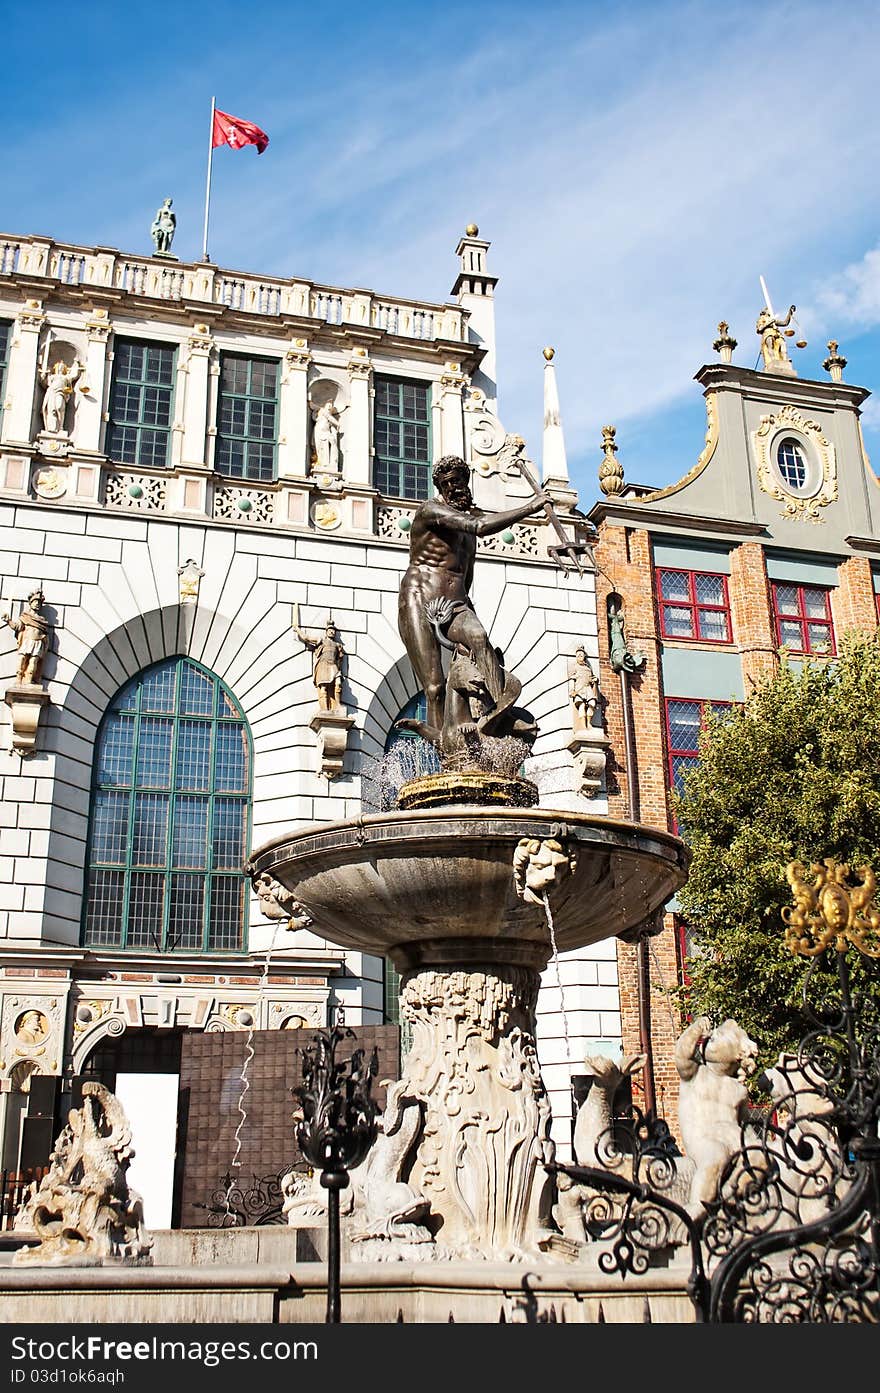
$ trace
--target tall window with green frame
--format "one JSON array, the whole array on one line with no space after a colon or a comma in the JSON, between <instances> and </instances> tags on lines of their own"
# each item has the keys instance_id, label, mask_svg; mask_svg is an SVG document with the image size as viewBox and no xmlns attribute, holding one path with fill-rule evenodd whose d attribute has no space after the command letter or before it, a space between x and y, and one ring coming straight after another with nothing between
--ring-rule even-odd
<instances>
[{"instance_id":1,"label":"tall window with green frame","mask_svg":"<svg viewBox=\"0 0 880 1393\"><path fill-rule=\"evenodd\" d=\"M6 374L8 362L9 345L12 326L10 322L0 320L0 421L2 421L5 394Z\"/></svg>"},{"instance_id":2,"label":"tall window with green frame","mask_svg":"<svg viewBox=\"0 0 880 1393\"><path fill-rule=\"evenodd\" d=\"M85 946L159 950L232 951L243 949L246 879L242 870L247 844L251 788L251 743L247 722L232 695L218 677L180 656L149 667L117 693L100 726L94 759L83 937Z\"/></svg>"},{"instance_id":3,"label":"tall window with green frame","mask_svg":"<svg viewBox=\"0 0 880 1393\"><path fill-rule=\"evenodd\" d=\"M374 485L381 494L415 500L427 499L431 494L431 445L430 384L377 375L375 382L374 423Z\"/></svg>"},{"instance_id":4,"label":"tall window with green frame","mask_svg":"<svg viewBox=\"0 0 880 1393\"><path fill-rule=\"evenodd\" d=\"M275 478L277 438L279 362L222 353L220 363L220 390L218 404L215 467L221 474L258 481L270 481Z\"/></svg>"},{"instance_id":5,"label":"tall window with green frame","mask_svg":"<svg viewBox=\"0 0 880 1393\"><path fill-rule=\"evenodd\" d=\"M106 446L107 453L114 462L151 467L168 466L173 408L175 350L173 346L144 341L118 339L115 343Z\"/></svg>"}]
</instances>

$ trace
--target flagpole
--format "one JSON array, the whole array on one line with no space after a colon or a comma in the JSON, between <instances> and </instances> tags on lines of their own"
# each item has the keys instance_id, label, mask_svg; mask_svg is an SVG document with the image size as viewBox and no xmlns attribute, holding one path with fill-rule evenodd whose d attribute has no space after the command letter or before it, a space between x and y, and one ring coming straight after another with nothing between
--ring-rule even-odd
<instances>
[{"instance_id":1,"label":"flagpole","mask_svg":"<svg viewBox=\"0 0 880 1393\"><path fill-rule=\"evenodd\" d=\"M208 253L208 234L212 165L215 99L212 95L211 108L211 116L207 170L203 246L202 261L210 260Z\"/></svg>"}]
</instances>

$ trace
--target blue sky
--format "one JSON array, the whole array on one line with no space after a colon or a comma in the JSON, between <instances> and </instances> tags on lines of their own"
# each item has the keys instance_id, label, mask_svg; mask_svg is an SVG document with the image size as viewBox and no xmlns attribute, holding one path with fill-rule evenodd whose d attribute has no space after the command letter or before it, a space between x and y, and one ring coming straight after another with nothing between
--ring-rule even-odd
<instances>
[{"instance_id":1,"label":"blue sky","mask_svg":"<svg viewBox=\"0 0 880 1393\"><path fill-rule=\"evenodd\" d=\"M288 3L93 4L77 9L53 1L9 8L4 18L5 159L0 199L2 229L150 252L149 226L157 205L170 194L179 218L174 250L186 259L200 254L210 99L269 132L269 150L216 151L210 254L221 265L442 300L450 296L458 235L471 220L492 243L490 268L500 277L497 306L501 419L540 456L542 346L554 344L569 462L585 508L598 496L601 425L614 422L627 478L661 486L684 474L699 454L705 429L704 405L693 374L707 360L722 317L739 342L734 361L753 367L762 273L777 308L795 302L809 348L793 353L800 375L824 379L825 342L835 336L849 361L845 379L871 388L880 377L880 223L878 219L880 8L876 3L662 3L458 3ZM880 463L880 406L865 408L866 440Z\"/></svg>"}]
</instances>

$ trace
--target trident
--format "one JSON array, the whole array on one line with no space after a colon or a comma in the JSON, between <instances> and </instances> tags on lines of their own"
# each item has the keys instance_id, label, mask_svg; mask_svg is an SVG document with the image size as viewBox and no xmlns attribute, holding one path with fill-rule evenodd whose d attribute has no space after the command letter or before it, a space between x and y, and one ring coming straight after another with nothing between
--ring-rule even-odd
<instances>
[{"instance_id":1,"label":"trident","mask_svg":"<svg viewBox=\"0 0 880 1393\"><path fill-rule=\"evenodd\" d=\"M579 575L583 575L588 567L583 563L586 557L589 566L595 568L596 564L590 543L575 541L568 536L552 503L545 500L543 507L546 516L560 540L558 544L546 547L548 552L566 574L576 569ZM507 435L499 453L503 456L503 464L515 466L536 496L540 493L539 485L523 457L524 439L516 435ZM588 524L596 535L596 528L584 520Z\"/></svg>"}]
</instances>

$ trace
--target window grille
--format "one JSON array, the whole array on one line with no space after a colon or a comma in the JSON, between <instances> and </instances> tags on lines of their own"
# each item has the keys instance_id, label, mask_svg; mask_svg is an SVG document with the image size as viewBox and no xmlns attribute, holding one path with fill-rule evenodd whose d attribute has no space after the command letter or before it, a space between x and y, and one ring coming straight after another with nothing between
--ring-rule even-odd
<instances>
[{"instance_id":1,"label":"window grille","mask_svg":"<svg viewBox=\"0 0 880 1393\"><path fill-rule=\"evenodd\" d=\"M658 584L661 634L667 638L717 643L730 643L732 639L732 628L726 575L685 570L660 569L658 573Z\"/></svg>"},{"instance_id":2,"label":"window grille","mask_svg":"<svg viewBox=\"0 0 880 1393\"><path fill-rule=\"evenodd\" d=\"M164 467L168 465L173 406L173 388L175 349L169 345L121 339L115 344L106 450L113 462L150 467Z\"/></svg>"},{"instance_id":3,"label":"window grille","mask_svg":"<svg viewBox=\"0 0 880 1393\"><path fill-rule=\"evenodd\" d=\"M774 582L772 586L774 614L778 643L792 653L819 656L832 656L836 652L830 601L830 592L827 588Z\"/></svg>"},{"instance_id":4,"label":"window grille","mask_svg":"<svg viewBox=\"0 0 880 1393\"><path fill-rule=\"evenodd\" d=\"M246 878L241 870L246 856L251 786L250 736L239 706L217 678L186 658L175 658L148 668L118 693L104 719L97 738L92 789L84 928L84 944L97 947L231 951L243 949Z\"/></svg>"},{"instance_id":5,"label":"window grille","mask_svg":"<svg viewBox=\"0 0 880 1393\"><path fill-rule=\"evenodd\" d=\"M218 404L215 464L217 471L227 476L266 482L274 479L276 467L279 361L222 354L220 362L220 390Z\"/></svg>"},{"instance_id":6,"label":"window grille","mask_svg":"<svg viewBox=\"0 0 880 1393\"><path fill-rule=\"evenodd\" d=\"M431 496L431 464L430 384L377 376L375 384L374 443L374 485L385 496L422 500Z\"/></svg>"}]
</instances>

